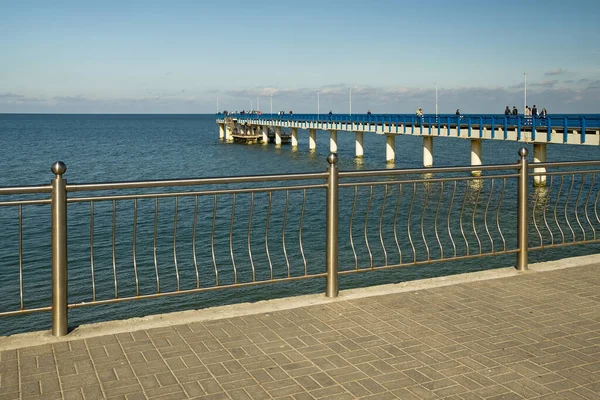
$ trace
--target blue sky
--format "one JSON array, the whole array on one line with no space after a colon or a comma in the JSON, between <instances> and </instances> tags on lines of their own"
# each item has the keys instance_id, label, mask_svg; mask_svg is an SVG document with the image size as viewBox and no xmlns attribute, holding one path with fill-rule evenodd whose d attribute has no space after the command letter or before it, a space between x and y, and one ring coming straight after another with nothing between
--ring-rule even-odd
<instances>
[{"instance_id":1,"label":"blue sky","mask_svg":"<svg viewBox=\"0 0 600 400\"><path fill-rule=\"evenodd\" d=\"M316 112L318 91L321 111L349 112L349 91L352 87L352 112L411 113L420 106L427 113L435 112L435 82L438 87L439 111L446 114L460 108L463 113L500 113L507 104L523 109L524 75L526 71L528 104L547 108L550 113L600 113L600 3L596 0L532 0L476 1L472 0L370 1L236 1L66 1L0 0L0 112L103 113L214 113L218 97L220 109L239 110L258 107L268 113L272 95L274 111Z\"/></svg>"}]
</instances>

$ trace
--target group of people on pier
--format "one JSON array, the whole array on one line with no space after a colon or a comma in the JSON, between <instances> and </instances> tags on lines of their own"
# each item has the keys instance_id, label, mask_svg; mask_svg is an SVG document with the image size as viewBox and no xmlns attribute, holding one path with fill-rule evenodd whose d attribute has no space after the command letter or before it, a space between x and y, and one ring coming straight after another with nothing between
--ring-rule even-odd
<instances>
[{"instance_id":1,"label":"group of people on pier","mask_svg":"<svg viewBox=\"0 0 600 400\"><path fill-rule=\"evenodd\" d=\"M535 104L533 107L526 106L524 116L527 118L535 117L538 118L546 118L547 114L546 107L539 110ZM518 116L519 112L516 106L513 106L512 111L509 106L506 106L504 113L505 116ZM243 115L247 114L256 115L261 115L264 114L260 111L252 110L247 111L243 109L239 114ZM424 115L422 108L418 108L416 112L416 116L422 118ZM278 111L277 115L284 115L287 113L284 111ZM457 109L454 115L460 116L461 114L459 109ZM230 113L226 110L222 112L226 116ZM367 115L371 115L371 111L367 110ZM291 115L294 113L290 109L289 114ZM329 115L333 115L332 111L329 111ZM237 110L234 114L238 114Z\"/></svg>"},{"instance_id":2,"label":"group of people on pier","mask_svg":"<svg viewBox=\"0 0 600 400\"><path fill-rule=\"evenodd\" d=\"M542 108L540 112L535 104L534 104L532 108L526 105L525 107L525 111L524 116L527 117L533 117L546 118L547 112L546 108ZM518 109L514 105L512 111L510 110L509 106L506 106L504 113L507 116L511 115L514 116L518 116L519 114Z\"/></svg>"}]
</instances>

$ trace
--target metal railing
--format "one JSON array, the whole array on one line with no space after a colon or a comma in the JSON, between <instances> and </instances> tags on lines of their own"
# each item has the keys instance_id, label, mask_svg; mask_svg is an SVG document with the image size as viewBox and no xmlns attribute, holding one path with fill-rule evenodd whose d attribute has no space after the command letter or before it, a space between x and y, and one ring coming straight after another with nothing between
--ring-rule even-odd
<instances>
[{"instance_id":1,"label":"metal railing","mask_svg":"<svg viewBox=\"0 0 600 400\"><path fill-rule=\"evenodd\" d=\"M450 134L450 129L457 129L459 136L478 138L484 138L484 129L490 129L494 139L498 130L503 132L503 138L507 140L509 131L516 131L520 141L522 132L531 132L531 140L536 140L536 133L545 134L549 142L553 131L563 133L563 142L567 143L569 131L577 131L581 136L581 143L586 143L586 134L597 134L600 129L600 115L563 115L555 114L542 117L538 116L478 114L460 115L444 115L426 114L422 116L407 114L298 114L217 114L218 120L226 117L235 118L241 121L254 121L258 123L300 123L303 128L314 127L321 129L334 129L334 124L341 124L342 126L368 130L372 126L390 126L395 133L414 134L417 127L420 134L441 135Z\"/></svg>"},{"instance_id":2,"label":"metal railing","mask_svg":"<svg viewBox=\"0 0 600 400\"><path fill-rule=\"evenodd\" d=\"M55 177L50 185L0 188L4 201L0 202L0 221L5 228L0 235L2 243L0 317L52 310L52 335L61 336L68 333L68 310L73 308L279 282L325 278L325 295L337 297L339 277L354 273L506 254L517 254L516 269L526 270L529 251L599 241L600 160L528 165L526 149L521 149L519 163L500 165L338 172L336 154L330 154L328 172L93 184L68 184L63 176L67 167L59 161L51 167ZM51 280L43 261L51 254ZM482 171L482 176L472 176L473 171ZM51 231L51 245L45 240ZM18 299L9 294L19 291Z\"/></svg>"}]
</instances>

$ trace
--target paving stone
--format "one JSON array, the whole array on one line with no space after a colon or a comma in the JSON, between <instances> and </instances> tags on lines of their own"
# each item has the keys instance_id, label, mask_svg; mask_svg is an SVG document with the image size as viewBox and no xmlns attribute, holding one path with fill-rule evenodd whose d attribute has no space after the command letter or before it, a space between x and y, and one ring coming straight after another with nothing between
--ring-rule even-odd
<instances>
[{"instance_id":1,"label":"paving stone","mask_svg":"<svg viewBox=\"0 0 600 400\"><path fill-rule=\"evenodd\" d=\"M143 390L149 399L157 399L161 398L168 399L184 399L188 397L181 385L175 384L176 385L162 386L157 388L147 389Z\"/></svg>"},{"instance_id":2,"label":"paving stone","mask_svg":"<svg viewBox=\"0 0 600 400\"><path fill-rule=\"evenodd\" d=\"M173 375L177 378L178 381L182 383L202 380L212 378L213 376L204 365L198 367L187 368L179 370L172 371ZM168 372L168 368L162 371L163 372Z\"/></svg>"},{"instance_id":3,"label":"paving stone","mask_svg":"<svg viewBox=\"0 0 600 400\"><path fill-rule=\"evenodd\" d=\"M208 378L210 379L205 379L199 380L197 381L201 388L205 391L207 395L223 392L223 389L215 379Z\"/></svg>"},{"instance_id":4,"label":"paving stone","mask_svg":"<svg viewBox=\"0 0 600 400\"><path fill-rule=\"evenodd\" d=\"M65 376L60 376L61 386L63 390L71 389L73 388L85 386L95 386L100 384L97 377L95 372L88 372L80 374Z\"/></svg>"}]
</instances>

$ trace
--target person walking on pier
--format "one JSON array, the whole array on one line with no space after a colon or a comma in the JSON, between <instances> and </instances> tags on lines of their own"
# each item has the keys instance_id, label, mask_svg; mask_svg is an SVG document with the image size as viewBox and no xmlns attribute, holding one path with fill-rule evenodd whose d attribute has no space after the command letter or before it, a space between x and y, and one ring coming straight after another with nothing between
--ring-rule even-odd
<instances>
[{"instance_id":1,"label":"person walking on pier","mask_svg":"<svg viewBox=\"0 0 600 400\"><path fill-rule=\"evenodd\" d=\"M421 108L418 108L416 112L415 126L420 126L423 118L423 112Z\"/></svg>"},{"instance_id":2,"label":"person walking on pier","mask_svg":"<svg viewBox=\"0 0 600 400\"><path fill-rule=\"evenodd\" d=\"M514 116L518 116L518 110L515 105L514 107L513 105L512 114Z\"/></svg>"},{"instance_id":3,"label":"person walking on pier","mask_svg":"<svg viewBox=\"0 0 600 400\"><path fill-rule=\"evenodd\" d=\"M455 113L456 116L460 116L460 111L458 108Z\"/></svg>"},{"instance_id":4,"label":"person walking on pier","mask_svg":"<svg viewBox=\"0 0 600 400\"><path fill-rule=\"evenodd\" d=\"M511 113L509 106L506 106L506 108L504 112L505 116L509 116Z\"/></svg>"},{"instance_id":5,"label":"person walking on pier","mask_svg":"<svg viewBox=\"0 0 600 400\"><path fill-rule=\"evenodd\" d=\"M537 117L538 115L538 111L536 105L534 104L532 109L531 110L531 114L533 117Z\"/></svg>"}]
</instances>

